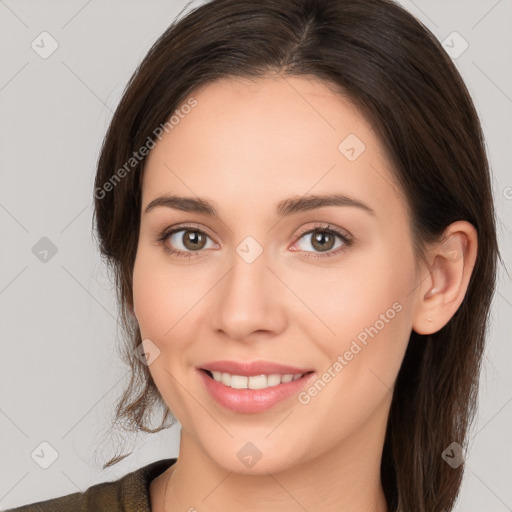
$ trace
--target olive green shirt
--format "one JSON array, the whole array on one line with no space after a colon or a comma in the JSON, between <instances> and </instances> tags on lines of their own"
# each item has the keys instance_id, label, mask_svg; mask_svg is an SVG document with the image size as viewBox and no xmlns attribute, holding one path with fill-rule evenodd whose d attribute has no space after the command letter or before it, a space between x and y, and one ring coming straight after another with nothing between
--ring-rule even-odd
<instances>
[{"instance_id":1,"label":"olive green shirt","mask_svg":"<svg viewBox=\"0 0 512 512\"><path fill-rule=\"evenodd\" d=\"M26 505L5 511L6 512L150 512L149 484L158 476L177 461L177 458L159 460L138 469L114 481L101 483L91 486L83 492L79 492L56 498Z\"/></svg>"}]
</instances>

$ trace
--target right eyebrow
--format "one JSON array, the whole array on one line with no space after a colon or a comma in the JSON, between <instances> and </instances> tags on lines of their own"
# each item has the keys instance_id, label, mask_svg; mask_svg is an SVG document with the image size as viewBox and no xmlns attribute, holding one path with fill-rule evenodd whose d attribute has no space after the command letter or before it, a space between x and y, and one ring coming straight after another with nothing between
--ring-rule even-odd
<instances>
[{"instance_id":1,"label":"right eyebrow","mask_svg":"<svg viewBox=\"0 0 512 512\"><path fill-rule=\"evenodd\" d=\"M188 212L193 212L206 214L215 217L220 218L216 209L208 200L204 199L189 197L183 197L172 195L165 195L167 196L162 196L155 199L150 202L144 211L144 213L148 213L155 208L160 207L164 207L176 209Z\"/></svg>"}]
</instances>

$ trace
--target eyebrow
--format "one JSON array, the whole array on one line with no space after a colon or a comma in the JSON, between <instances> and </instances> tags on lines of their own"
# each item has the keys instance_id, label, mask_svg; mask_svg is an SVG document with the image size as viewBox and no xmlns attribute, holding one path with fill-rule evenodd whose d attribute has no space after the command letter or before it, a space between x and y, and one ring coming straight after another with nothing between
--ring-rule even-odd
<instances>
[{"instance_id":1,"label":"eyebrow","mask_svg":"<svg viewBox=\"0 0 512 512\"><path fill-rule=\"evenodd\" d=\"M289 198L282 201L277 204L276 211L277 216L282 217L297 213L311 210L323 207L335 206L342 207L355 207L375 216L375 212L372 208L362 201L342 194L331 194L327 195L315 195L303 196L298 198L294 197ZM173 195L165 195L152 200L145 209L144 213L148 213L155 208L162 207L177 209L182 211L200 213L219 218L218 212L213 204L206 199L190 197L185 197Z\"/></svg>"}]
</instances>

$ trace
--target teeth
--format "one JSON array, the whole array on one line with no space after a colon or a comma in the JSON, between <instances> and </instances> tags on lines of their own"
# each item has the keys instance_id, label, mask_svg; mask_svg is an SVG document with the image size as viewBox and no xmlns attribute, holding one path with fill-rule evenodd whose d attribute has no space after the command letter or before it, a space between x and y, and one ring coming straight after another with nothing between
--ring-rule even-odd
<instances>
[{"instance_id":1,"label":"teeth","mask_svg":"<svg viewBox=\"0 0 512 512\"><path fill-rule=\"evenodd\" d=\"M297 380L305 374L283 374L285 375L277 374L249 376L232 375L226 372L212 371L212 373L214 380L234 389L267 389L265 388L276 386L282 383L286 383Z\"/></svg>"}]
</instances>

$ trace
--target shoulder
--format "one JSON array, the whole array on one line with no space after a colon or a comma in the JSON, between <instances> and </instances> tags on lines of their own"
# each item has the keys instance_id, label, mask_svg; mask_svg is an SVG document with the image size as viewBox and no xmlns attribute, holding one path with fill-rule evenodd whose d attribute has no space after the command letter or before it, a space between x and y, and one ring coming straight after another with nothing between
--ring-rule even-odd
<instances>
[{"instance_id":1,"label":"shoulder","mask_svg":"<svg viewBox=\"0 0 512 512\"><path fill-rule=\"evenodd\" d=\"M100 483L92 486L83 492L79 492L7 510L6 512L98 512L104 511L113 512L122 512L136 507L140 512L150 512L149 487L151 481L175 463L177 458L159 460L137 469L114 481Z\"/></svg>"}]
</instances>

